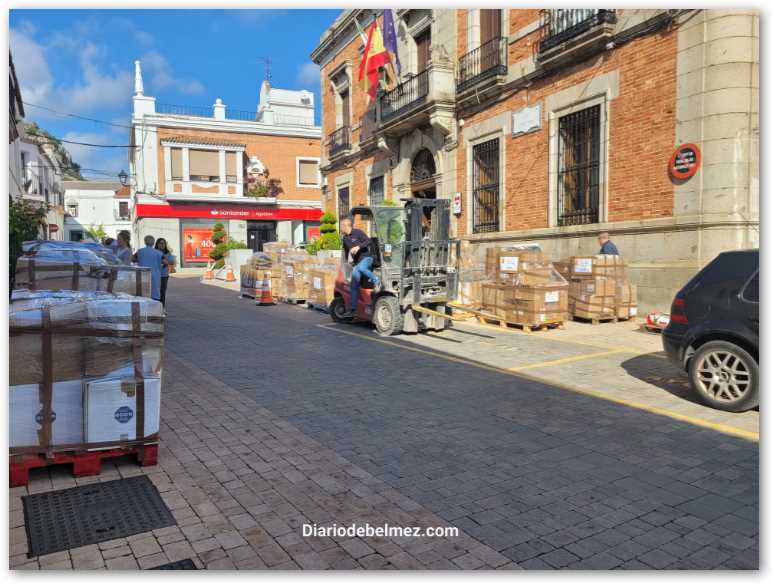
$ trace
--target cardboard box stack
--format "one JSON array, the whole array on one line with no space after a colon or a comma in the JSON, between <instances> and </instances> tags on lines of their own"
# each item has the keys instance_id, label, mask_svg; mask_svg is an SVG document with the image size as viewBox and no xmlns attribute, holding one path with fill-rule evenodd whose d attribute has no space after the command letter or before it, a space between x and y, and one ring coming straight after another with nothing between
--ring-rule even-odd
<instances>
[{"instance_id":1,"label":"cardboard box stack","mask_svg":"<svg viewBox=\"0 0 773 584\"><path fill-rule=\"evenodd\" d=\"M293 250L288 242L277 242L267 242L263 244L263 252L267 254L271 261L271 287L273 298L286 297L285 285L286 270L282 262L283 255Z\"/></svg>"},{"instance_id":2,"label":"cardboard box stack","mask_svg":"<svg viewBox=\"0 0 773 584\"><path fill-rule=\"evenodd\" d=\"M96 243L77 243L54 241L25 242L22 255L17 260L15 276L15 288L34 290L62 290L99 291L125 293L137 296L150 297L151 291L151 269L145 267L121 265L109 249Z\"/></svg>"},{"instance_id":3,"label":"cardboard box stack","mask_svg":"<svg viewBox=\"0 0 773 584\"><path fill-rule=\"evenodd\" d=\"M327 309L334 296L335 283L340 264L340 258L319 258L311 256L312 259L308 262L306 274L308 291L307 302L316 307Z\"/></svg>"},{"instance_id":4,"label":"cardboard box stack","mask_svg":"<svg viewBox=\"0 0 773 584\"><path fill-rule=\"evenodd\" d=\"M255 252L249 259L247 263L240 266L240 295L256 298L260 296L260 287L266 275L270 278L272 263L271 257L266 252Z\"/></svg>"},{"instance_id":5,"label":"cardboard box stack","mask_svg":"<svg viewBox=\"0 0 773 584\"><path fill-rule=\"evenodd\" d=\"M94 291L42 291L14 290L9 304L10 456L77 450L94 450L157 443L159 429L164 321L162 303L143 297Z\"/></svg>"},{"instance_id":6,"label":"cardboard box stack","mask_svg":"<svg viewBox=\"0 0 773 584\"><path fill-rule=\"evenodd\" d=\"M469 241L462 241L459 262L459 293L457 299L458 304L472 308L480 308L482 299L482 287L483 283L488 281L486 268L486 264L472 253L471 247Z\"/></svg>"},{"instance_id":7,"label":"cardboard box stack","mask_svg":"<svg viewBox=\"0 0 773 584\"><path fill-rule=\"evenodd\" d=\"M612 320L616 318L629 318L636 315L636 288L628 279L625 263L620 256L606 255L592 255L590 256L573 256L559 263L559 269L564 273L570 284L570 294L569 307L571 315L590 320Z\"/></svg>"},{"instance_id":8,"label":"cardboard box stack","mask_svg":"<svg viewBox=\"0 0 773 584\"><path fill-rule=\"evenodd\" d=\"M506 322L528 326L537 326L550 323L561 323L567 319L568 301L568 285L565 279L556 271L551 262L545 259L538 248L530 247L488 248L486 258L486 271L491 283L482 283L482 310L496 315Z\"/></svg>"},{"instance_id":9,"label":"cardboard box stack","mask_svg":"<svg viewBox=\"0 0 773 584\"><path fill-rule=\"evenodd\" d=\"M307 299L309 294L309 288L306 276L307 267L311 261L312 256L303 250L289 249L282 253L280 259L284 271L283 282L283 294L279 295L284 299L294 301L303 301Z\"/></svg>"}]
</instances>

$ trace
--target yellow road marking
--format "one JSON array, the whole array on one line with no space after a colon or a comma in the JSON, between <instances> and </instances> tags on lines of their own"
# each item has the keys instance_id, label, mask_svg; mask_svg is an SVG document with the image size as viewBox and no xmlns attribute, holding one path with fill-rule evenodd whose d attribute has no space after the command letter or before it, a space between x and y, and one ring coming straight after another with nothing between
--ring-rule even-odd
<instances>
[{"instance_id":1,"label":"yellow road marking","mask_svg":"<svg viewBox=\"0 0 773 584\"><path fill-rule=\"evenodd\" d=\"M624 349L617 349L600 352L573 356L547 361L540 362L512 368L508 370L514 372L527 369L540 368L569 363L603 356L628 352Z\"/></svg>"},{"instance_id":2,"label":"yellow road marking","mask_svg":"<svg viewBox=\"0 0 773 584\"><path fill-rule=\"evenodd\" d=\"M423 354L453 362L476 367L481 369L504 374L566 390L575 393L597 398L629 407L709 429L722 433L755 442L759 442L759 433L745 430L674 412L664 409L607 395L603 393L539 377L539 376L519 371L513 371L506 369L419 348L405 345L357 332L344 330L340 325L323 325L319 324L315 326L343 334L357 337L398 348Z\"/></svg>"}]
</instances>

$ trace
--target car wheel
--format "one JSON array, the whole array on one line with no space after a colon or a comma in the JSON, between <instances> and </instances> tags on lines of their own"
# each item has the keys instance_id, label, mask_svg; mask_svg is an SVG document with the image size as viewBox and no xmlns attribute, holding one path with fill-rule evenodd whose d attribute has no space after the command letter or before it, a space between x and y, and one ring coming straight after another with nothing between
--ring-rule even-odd
<instances>
[{"instance_id":1,"label":"car wheel","mask_svg":"<svg viewBox=\"0 0 773 584\"><path fill-rule=\"evenodd\" d=\"M389 336L402 333L403 325L403 315L396 297L387 295L379 297L375 304L373 312L373 319L377 332L383 336Z\"/></svg>"},{"instance_id":2,"label":"car wheel","mask_svg":"<svg viewBox=\"0 0 773 584\"><path fill-rule=\"evenodd\" d=\"M746 350L730 342L724 341L712 341L700 346L690 361L689 368L690 385L701 401L714 408L731 412L742 412L757 407L759 400L759 371L757 362Z\"/></svg>"},{"instance_id":3,"label":"car wheel","mask_svg":"<svg viewBox=\"0 0 773 584\"><path fill-rule=\"evenodd\" d=\"M330 315L333 321L337 323L348 323L352 320L350 317L344 316L347 312L345 302L341 296L336 296L331 302L328 309Z\"/></svg>"}]
</instances>

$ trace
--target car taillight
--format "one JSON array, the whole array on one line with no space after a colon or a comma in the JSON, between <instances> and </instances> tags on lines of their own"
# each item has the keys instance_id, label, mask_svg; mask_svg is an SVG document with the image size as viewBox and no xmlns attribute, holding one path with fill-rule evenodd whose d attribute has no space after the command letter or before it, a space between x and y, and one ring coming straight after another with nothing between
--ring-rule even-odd
<instances>
[{"instance_id":1,"label":"car taillight","mask_svg":"<svg viewBox=\"0 0 773 584\"><path fill-rule=\"evenodd\" d=\"M683 324L688 324L688 319L685 313L685 302L683 298L675 298L672 304L670 318L671 322Z\"/></svg>"}]
</instances>

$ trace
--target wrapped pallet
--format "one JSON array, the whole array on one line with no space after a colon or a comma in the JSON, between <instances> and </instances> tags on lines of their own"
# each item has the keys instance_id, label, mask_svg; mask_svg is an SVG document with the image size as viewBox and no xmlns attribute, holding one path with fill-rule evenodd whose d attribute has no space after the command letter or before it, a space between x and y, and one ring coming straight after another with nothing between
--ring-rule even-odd
<instances>
[{"instance_id":1,"label":"wrapped pallet","mask_svg":"<svg viewBox=\"0 0 773 584\"><path fill-rule=\"evenodd\" d=\"M482 284L490 280L486 270L486 263L473 254L469 241L463 241L461 244L461 251L459 261L459 285L458 304L469 307L475 308L480 307L482 300Z\"/></svg>"},{"instance_id":2,"label":"wrapped pallet","mask_svg":"<svg viewBox=\"0 0 773 584\"><path fill-rule=\"evenodd\" d=\"M562 323L568 318L568 284L549 261L544 260L538 250L527 250L499 250L497 254L491 253L488 259L489 268L496 276L494 283L482 283L482 310L495 315L505 322L530 327ZM494 263L492 256L497 259Z\"/></svg>"},{"instance_id":3,"label":"wrapped pallet","mask_svg":"<svg viewBox=\"0 0 773 584\"><path fill-rule=\"evenodd\" d=\"M306 273L308 292L307 302L316 307L327 309L333 299L334 295L335 284L340 264L340 260L331 258L329 259L315 258L317 261L310 262Z\"/></svg>"},{"instance_id":4,"label":"wrapped pallet","mask_svg":"<svg viewBox=\"0 0 773 584\"><path fill-rule=\"evenodd\" d=\"M570 311L574 317L592 321L611 320L635 316L635 287L628 282L625 262L620 256L608 255L594 255L590 256L573 256L563 262L570 284Z\"/></svg>"},{"instance_id":5,"label":"wrapped pallet","mask_svg":"<svg viewBox=\"0 0 773 584\"><path fill-rule=\"evenodd\" d=\"M638 312L637 297L637 290L636 285L632 284L628 278L618 279L616 283L615 308L617 318L623 320L636 317Z\"/></svg>"},{"instance_id":6,"label":"wrapped pallet","mask_svg":"<svg viewBox=\"0 0 773 584\"><path fill-rule=\"evenodd\" d=\"M26 253L17 259L14 287L33 290L58 290L97 291L124 293L136 296L151 297L151 268L123 265L109 262L112 254L106 247L99 255L93 247L99 244L63 246L63 242L27 242Z\"/></svg>"},{"instance_id":7,"label":"wrapped pallet","mask_svg":"<svg viewBox=\"0 0 773 584\"><path fill-rule=\"evenodd\" d=\"M311 261L312 256L302 250L289 250L281 255L281 261L283 269L283 294L279 294L281 298L291 301L304 301L308 298L309 288L306 276L306 270Z\"/></svg>"},{"instance_id":8,"label":"wrapped pallet","mask_svg":"<svg viewBox=\"0 0 773 584\"><path fill-rule=\"evenodd\" d=\"M164 318L161 303L144 297L96 292L15 290L9 305L10 455L45 453L68 450L91 450L152 443L157 441L159 428Z\"/></svg>"},{"instance_id":9,"label":"wrapped pallet","mask_svg":"<svg viewBox=\"0 0 773 584\"><path fill-rule=\"evenodd\" d=\"M272 264L271 256L264 252L255 252L249 259L246 264L240 265L240 295L256 298L260 294L258 290L262 285L263 279L271 272Z\"/></svg>"}]
</instances>

